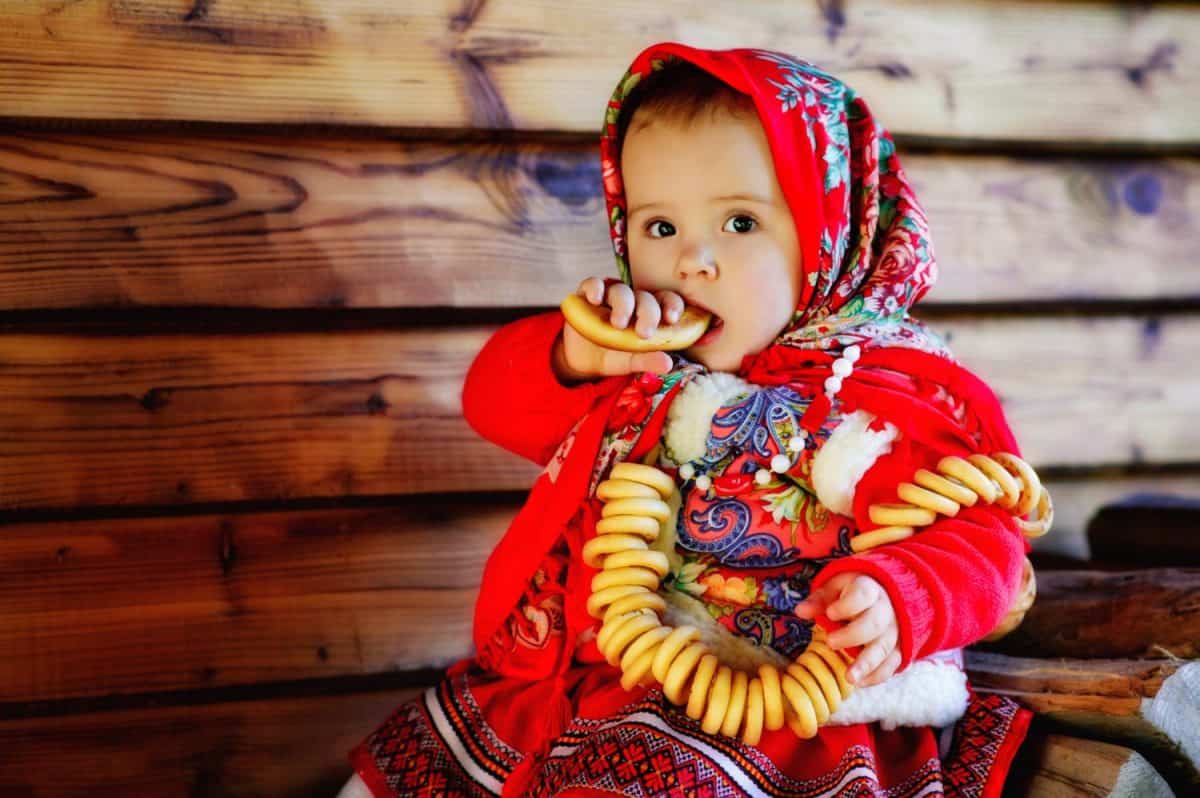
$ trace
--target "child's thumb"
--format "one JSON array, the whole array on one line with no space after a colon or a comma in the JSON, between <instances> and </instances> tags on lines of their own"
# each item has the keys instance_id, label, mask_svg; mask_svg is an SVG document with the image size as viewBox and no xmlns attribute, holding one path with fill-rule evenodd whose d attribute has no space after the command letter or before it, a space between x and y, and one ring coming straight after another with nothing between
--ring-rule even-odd
<instances>
[{"instance_id":1,"label":"child's thumb","mask_svg":"<svg viewBox=\"0 0 1200 798\"><path fill-rule=\"evenodd\" d=\"M656 351L636 354L631 360L632 371L648 371L660 374L665 374L671 371L674 362L671 357L666 351Z\"/></svg>"}]
</instances>

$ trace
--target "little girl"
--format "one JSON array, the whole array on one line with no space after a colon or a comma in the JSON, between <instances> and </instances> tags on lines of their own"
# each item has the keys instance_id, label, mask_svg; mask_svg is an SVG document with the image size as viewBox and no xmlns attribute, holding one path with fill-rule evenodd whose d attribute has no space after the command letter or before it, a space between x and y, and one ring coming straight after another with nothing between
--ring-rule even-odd
<instances>
[{"instance_id":1,"label":"little girl","mask_svg":"<svg viewBox=\"0 0 1200 798\"><path fill-rule=\"evenodd\" d=\"M1027 546L1011 511L983 502L930 524L911 537L857 552L852 540L875 529L869 507L897 500L896 486L950 454L1019 452L993 393L954 360L944 344L908 313L937 277L927 224L887 133L852 89L811 64L779 52L757 49L705 50L665 41L641 51L609 100L601 143L604 190L619 279L588 278L577 291L643 337L679 318L685 303L713 312L710 332L684 351L633 353L602 348L580 335L557 310L507 324L487 342L469 370L463 392L464 417L483 436L544 466L526 502L487 563L475 613L475 655L452 665L444 681L403 705L349 753L356 773L342 795L407 796L638 796L997 795L1031 715L1009 698L975 695L962 672L961 648L989 634L1014 602ZM675 547L683 562L659 587L704 608L686 622L702 626L730 661L786 664L806 650L818 615L833 628L826 643L855 655L847 677L857 688L808 740L777 719L754 742L706 731L654 683L626 690L596 644L600 622L586 610L594 569L581 557L604 508L596 489L622 461L654 464L676 479L681 498Z\"/></svg>"}]
</instances>

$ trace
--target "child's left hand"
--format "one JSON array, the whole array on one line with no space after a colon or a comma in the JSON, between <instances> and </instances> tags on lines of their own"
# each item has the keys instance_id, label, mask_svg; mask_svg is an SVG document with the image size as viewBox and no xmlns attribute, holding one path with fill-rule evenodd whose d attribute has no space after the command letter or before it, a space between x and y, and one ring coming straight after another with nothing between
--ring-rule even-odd
<instances>
[{"instance_id":1,"label":"child's left hand","mask_svg":"<svg viewBox=\"0 0 1200 798\"><path fill-rule=\"evenodd\" d=\"M894 609L885 589L878 581L862 573L844 572L835 576L795 607L797 617L810 619L823 612L832 621L842 621L853 618L849 624L831 633L826 640L834 650L861 645L862 650L847 674L847 680L859 687L880 683L895 673L902 658L898 648L898 627Z\"/></svg>"}]
</instances>

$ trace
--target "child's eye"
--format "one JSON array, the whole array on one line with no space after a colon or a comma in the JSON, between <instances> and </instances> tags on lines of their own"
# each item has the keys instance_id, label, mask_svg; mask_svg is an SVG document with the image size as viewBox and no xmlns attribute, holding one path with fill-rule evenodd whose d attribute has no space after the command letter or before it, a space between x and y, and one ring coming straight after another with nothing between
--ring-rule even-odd
<instances>
[{"instance_id":1,"label":"child's eye","mask_svg":"<svg viewBox=\"0 0 1200 798\"><path fill-rule=\"evenodd\" d=\"M647 224L645 229L650 235L653 238L665 237L674 233L674 227L668 222L660 220L656 220ZM661 224L666 226L669 230L669 231L660 236L655 236L652 231L655 224Z\"/></svg>"},{"instance_id":2,"label":"child's eye","mask_svg":"<svg viewBox=\"0 0 1200 798\"><path fill-rule=\"evenodd\" d=\"M757 221L751 216L743 214L737 214L729 218L731 221L744 220L752 225L757 225ZM742 233L749 232L754 228L743 226L728 232L735 232Z\"/></svg>"}]
</instances>

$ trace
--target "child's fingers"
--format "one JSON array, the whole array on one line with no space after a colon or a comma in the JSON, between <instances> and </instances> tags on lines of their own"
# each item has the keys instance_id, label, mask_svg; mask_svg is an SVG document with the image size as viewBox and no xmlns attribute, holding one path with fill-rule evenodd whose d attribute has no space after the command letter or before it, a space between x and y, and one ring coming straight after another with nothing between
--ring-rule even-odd
<instances>
[{"instance_id":1,"label":"child's fingers","mask_svg":"<svg viewBox=\"0 0 1200 798\"><path fill-rule=\"evenodd\" d=\"M657 292L655 295L663 309L663 317L668 324L674 324L679 320L685 307L685 303L682 297L678 294L672 291L664 289Z\"/></svg>"},{"instance_id":2,"label":"child's fingers","mask_svg":"<svg viewBox=\"0 0 1200 798\"><path fill-rule=\"evenodd\" d=\"M657 300L650 292L643 290L637 290L635 299L637 312L637 319L635 325L635 330L642 338L648 338L658 326L661 319L661 310Z\"/></svg>"},{"instance_id":3,"label":"child's fingers","mask_svg":"<svg viewBox=\"0 0 1200 798\"><path fill-rule=\"evenodd\" d=\"M830 646L836 649L846 648L865 644L881 636L888 624L888 617L887 608L880 604L876 604L863 613L852 622L830 634L827 641Z\"/></svg>"},{"instance_id":4,"label":"child's fingers","mask_svg":"<svg viewBox=\"0 0 1200 798\"><path fill-rule=\"evenodd\" d=\"M845 586L837 600L830 603L827 613L831 620L842 620L854 617L877 603L880 596L880 591L877 583L870 578L856 574L854 579Z\"/></svg>"},{"instance_id":5,"label":"child's fingers","mask_svg":"<svg viewBox=\"0 0 1200 798\"><path fill-rule=\"evenodd\" d=\"M900 667L900 648L893 648L878 666L863 677L852 681L861 688L868 688L873 684L877 684L893 677Z\"/></svg>"},{"instance_id":6,"label":"child's fingers","mask_svg":"<svg viewBox=\"0 0 1200 798\"><path fill-rule=\"evenodd\" d=\"M813 619L819 614L823 613L827 608L828 601L824 591L819 590L812 593L794 607L794 611L797 616L806 619Z\"/></svg>"},{"instance_id":7,"label":"child's fingers","mask_svg":"<svg viewBox=\"0 0 1200 798\"><path fill-rule=\"evenodd\" d=\"M813 619L817 615L824 611L824 604L821 602L810 597L798 603L794 608L794 612L798 617L808 620Z\"/></svg>"},{"instance_id":8,"label":"child's fingers","mask_svg":"<svg viewBox=\"0 0 1200 798\"><path fill-rule=\"evenodd\" d=\"M633 355L630 364L630 371L635 372L647 371L661 374L669 373L673 366L673 361L668 353L661 351L638 353Z\"/></svg>"},{"instance_id":9,"label":"child's fingers","mask_svg":"<svg viewBox=\"0 0 1200 798\"><path fill-rule=\"evenodd\" d=\"M803 618L812 618L826 611L830 602L836 598L846 584L854 578L854 573L847 572L837 575L815 590L796 606L796 614Z\"/></svg>"},{"instance_id":10,"label":"child's fingers","mask_svg":"<svg viewBox=\"0 0 1200 798\"><path fill-rule=\"evenodd\" d=\"M822 600L813 598L810 595L809 598L799 602L794 609L798 618L803 618L806 620L812 620L821 614L826 606Z\"/></svg>"},{"instance_id":11,"label":"child's fingers","mask_svg":"<svg viewBox=\"0 0 1200 798\"><path fill-rule=\"evenodd\" d=\"M591 276L583 280L575 291L584 297L591 305L599 305L603 301L605 292L604 283L599 277Z\"/></svg>"},{"instance_id":12,"label":"child's fingers","mask_svg":"<svg viewBox=\"0 0 1200 798\"><path fill-rule=\"evenodd\" d=\"M847 677L851 682L860 683L862 678L871 673L883 663L886 658L895 647L895 641L882 636L871 641L868 645L864 646L847 673Z\"/></svg>"},{"instance_id":13,"label":"child's fingers","mask_svg":"<svg viewBox=\"0 0 1200 798\"><path fill-rule=\"evenodd\" d=\"M617 282L609 284L606 297L607 303L611 309L610 318L610 324L619 329L624 329L630 320L635 306L635 297L632 289L624 283Z\"/></svg>"}]
</instances>

